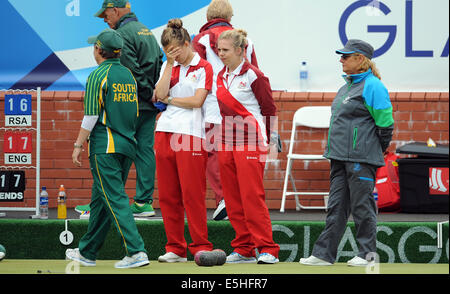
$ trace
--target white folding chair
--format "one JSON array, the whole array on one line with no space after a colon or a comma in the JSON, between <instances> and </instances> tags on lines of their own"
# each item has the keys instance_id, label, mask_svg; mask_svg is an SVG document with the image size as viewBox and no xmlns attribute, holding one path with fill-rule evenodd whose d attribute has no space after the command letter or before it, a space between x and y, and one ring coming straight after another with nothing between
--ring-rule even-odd
<instances>
[{"instance_id":1,"label":"white folding chair","mask_svg":"<svg viewBox=\"0 0 450 294\"><path fill-rule=\"evenodd\" d=\"M327 207L329 191L325 192L317 192L297 191L294 178L291 171L294 160L328 160L320 154L301 154L293 153L293 148L295 141L296 130L298 126L303 126L313 128L329 128L331 113L331 106L306 106L308 107L303 107L297 110L294 115L291 135L289 149L287 156L287 164L280 212L285 212L285 205L286 197L291 196L295 196L296 204L296 210L305 209L323 209L327 210ZM301 205L298 195L324 195L324 206L305 206ZM289 178L293 188L293 191L287 191L288 185L288 180Z\"/></svg>"},{"instance_id":2,"label":"white folding chair","mask_svg":"<svg viewBox=\"0 0 450 294\"><path fill-rule=\"evenodd\" d=\"M450 221L445 221L443 222L438 222L437 225L437 247L438 249L442 249L443 247L443 232L442 228L444 224L448 224L449 222Z\"/></svg>"}]
</instances>

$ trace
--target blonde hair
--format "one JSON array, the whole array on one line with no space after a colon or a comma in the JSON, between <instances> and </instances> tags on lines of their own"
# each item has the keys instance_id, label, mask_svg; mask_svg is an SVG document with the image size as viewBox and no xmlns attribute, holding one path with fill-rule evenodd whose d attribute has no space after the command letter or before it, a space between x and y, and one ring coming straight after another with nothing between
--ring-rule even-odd
<instances>
[{"instance_id":1,"label":"blonde hair","mask_svg":"<svg viewBox=\"0 0 450 294\"><path fill-rule=\"evenodd\" d=\"M372 71L373 75L374 75L381 80L381 77L379 71L374 62L365 56L364 55L360 55L364 57L364 59L360 66L360 71L365 72L369 70L369 67Z\"/></svg>"},{"instance_id":2,"label":"blonde hair","mask_svg":"<svg viewBox=\"0 0 450 294\"><path fill-rule=\"evenodd\" d=\"M244 54L246 48L248 43L247 42L247 33L245 30L239 29L234 29L232 30L228 30L223 32L219 37L218 41L222 40L223 39L231 40L234 48L241 48L242 50L242 54Z\"/></svg>"},{"instance_id":3,"label":"blonde hair","mask_svg":"<svg viewBox=\"0 0 450 294\"><path fill-rule=\"evenodd\" d=\"M207 10L207 20L210 21L214 19L220 19L218 18L225 19L231 22L231 19L233 15L233 9L229 1L227 0L212 0Z\"/></svg>"},{"instance_id":4,"label":"blonde hair","mask_svg":"<svg viewBox=\"0 0 450 294\"><path fill-rule=\"evenodd\" d=\"M189 34L185 28L183 28L183 23L181 19L171 19L168 23L166 28L163 32L161 36L161 43L163 47L164 47L168 46L171 42L176 41L180 45L184 44L186 41L190 43L191 43L191 38Z\"/></svg>"}]
</instances>

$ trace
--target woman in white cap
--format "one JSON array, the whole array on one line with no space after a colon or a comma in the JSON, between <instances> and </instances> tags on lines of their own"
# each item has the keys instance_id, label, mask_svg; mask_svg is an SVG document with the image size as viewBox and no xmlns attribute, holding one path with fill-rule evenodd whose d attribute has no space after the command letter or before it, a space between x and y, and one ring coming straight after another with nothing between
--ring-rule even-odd
<instances>
[{"instance_id":1,"label":"woman in white cap","mask_svg":"<svg viewBox=\"0 0 450 294\"><path fill-rule=\"evenodd\" d=\"M336 259L338 247L345 230L349 216L351 211L355 223L356 237L359 244L359 254L346 263L350 266L365 266L375 259L376 249L376 204L372 194L375 184L376 169L384 164L383 154L391 141L394 123L391 104L388 91L380 80L379 72L371 60L374 53L373 46L363 41L354 39L349 41L344 48L335 52L341 55L342 66L346 83L338 92L332 104L332 114L329 130L328 141L324 156L331 160L329 203L325 229L321 234L315 244L311 256L307 258L301 258L299 263L307 265L332 265Z\"/></svg>"}]
</instances>

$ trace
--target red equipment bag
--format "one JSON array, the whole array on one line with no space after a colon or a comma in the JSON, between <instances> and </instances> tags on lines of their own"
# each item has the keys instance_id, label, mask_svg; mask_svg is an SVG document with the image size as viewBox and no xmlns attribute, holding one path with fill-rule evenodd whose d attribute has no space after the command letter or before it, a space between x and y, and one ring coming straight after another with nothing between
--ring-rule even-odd
<instances>
[{"instance_id":1,"label":"red equipment bag","mask_svg":"<svg viewBox=\"0 0 450 294\"><path fill-rule=\"evenodd\" d=\"M378 192L378 208L380 211L391 212L396 212L400 211L400 187L399 182L398 163L395 161L400 157L392 152L388 152L385 156L385 166L378 168L376 175L376 188Z\"/></svg>"}]
</instances>

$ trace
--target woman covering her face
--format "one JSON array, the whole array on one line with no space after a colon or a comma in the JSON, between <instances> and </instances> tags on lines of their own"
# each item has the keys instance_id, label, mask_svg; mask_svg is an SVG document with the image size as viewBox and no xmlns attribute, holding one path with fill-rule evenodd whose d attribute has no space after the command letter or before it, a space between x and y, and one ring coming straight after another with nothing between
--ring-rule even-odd
<instances>
[{"instance_id":1,"label":"woman covering her face","mask_svg":"<svg viewBox=\"0 0 450 294\"><path fill-rule=\"evenodd\" d=\"M187 262L187 249L194 255L199 251L211 251L213 246L208 240L206 205L206 178L205 174L207 154L204 148L205 133L201 108L212 87L213 75L212 66L191 49L191 39L189 33L183 28L181 19L171 19L161 37L161 43L168 59L162 66L160 78L156 86L155 95L157 100L167 104L167 109L162 112L157 124L155 138L156 164L160 206L167 238L166 253L158 258L159 262ZM185 211L192 241L188 246L184 237L184 219Z\"/></svg>"}]
</instances>

